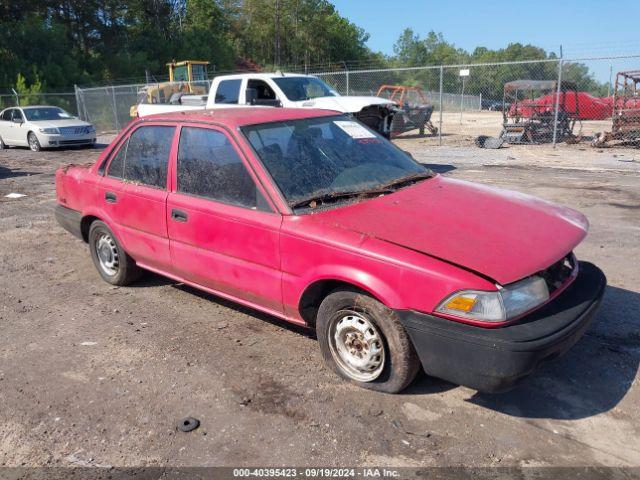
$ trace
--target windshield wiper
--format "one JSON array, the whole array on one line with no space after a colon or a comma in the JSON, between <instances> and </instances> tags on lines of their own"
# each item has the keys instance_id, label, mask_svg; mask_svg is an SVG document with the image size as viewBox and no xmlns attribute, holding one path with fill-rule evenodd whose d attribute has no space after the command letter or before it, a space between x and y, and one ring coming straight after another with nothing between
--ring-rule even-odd
<instances>
[{"instance_id":1,"label":"windshield wiper","mask_svg":"<svg viewBox=\"0 0 640 480\"><path fill-rule=\"evenodd\" d=\"M426 179L434 177L434 173L429 171L425 171L396 179L380 186L379 189L385 189L398 188L406 184L414 183L420 180Z\"/></svg>"},{"instance_id":2,"label":"windshield wiper","mask_svg":"<svg viewBox=\"0 0 640 480\"><path fill-rule=\"evenodd\" d=\"M432 172L426 171L399 178L387 183L371 189L352 191L340 191L313 195L297 201L290 203L291 208L308 207L314 209L320 204L325 204L337 201L351 198L381 195L392 193L398 188L404 185L424 179L431 178L435 175Z\"/></svg>"},{"instance_id":3,"label":"windshield wiper","mask_svg":"<svg viewBox=\"0 0 640 480\"><path fill-rule=\"evenodd\" d=\"M374 196L387 194L394 192L391 189L383 187L375 187L377 188L367 190L347 191L339 191L315 195L290 203L290 207L294 209L302 207L315 208L321 204L325 204L341 200L358 197Z\"/></svg>"}]
</instances>

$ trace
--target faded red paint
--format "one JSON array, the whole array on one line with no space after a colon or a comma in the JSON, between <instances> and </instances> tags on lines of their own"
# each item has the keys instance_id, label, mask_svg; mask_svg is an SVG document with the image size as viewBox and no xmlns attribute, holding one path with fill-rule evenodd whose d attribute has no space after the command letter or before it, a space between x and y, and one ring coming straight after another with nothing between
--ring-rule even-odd
<instances>
[{"instance_id":1,"label":"faded red paint","mask_svg":"<svg viewBox=\"0 0 640 480\"><path fill-rule=\"evenodd\" d=\"M236 132L239 126L264 122L331 115L336 112L298 109L241 108L206 112L178 113L149 117L131 122L92 166L63 167L55 173L58 203L104 221L113 231L125 249L142 267L299 324L304 323L299 307L302 294L317 281L334 280L349 283L366 290L390 307L431 313L447 295L462 289L497 290L497 284L511 283L546 268L569 253L585 237L588 223L582 214L533 197L439 176L384 196L305 215L293 215L244 138ZM261 212L176 193L176 161L180 128L183 124L222 129L234 144L274 212ZM167 190L159 190L104 177L97 172L114 148L139 125L177 125L170 156ZM173 207L188 212L190 221L176 224L169 214ZM105 203L105 191L118 192L118 203Z\"/></svg>"}]
</instances>

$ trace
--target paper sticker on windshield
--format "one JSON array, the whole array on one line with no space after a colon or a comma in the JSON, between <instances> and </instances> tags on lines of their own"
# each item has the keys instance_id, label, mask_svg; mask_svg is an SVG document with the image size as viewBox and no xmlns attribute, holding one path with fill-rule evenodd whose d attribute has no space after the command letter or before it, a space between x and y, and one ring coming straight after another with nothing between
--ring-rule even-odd
<instances>
[{"instance_id":1,"label":"paper sticker on windshield","mask_svg":"<svg viewBox=\"0 0 640 480\"><path fill-rule=\"evenodd\" d=\"M375 134L374 134L358 123L353 121L334 121L334 123L344 131L352 138L357 139L372 138L376 138Z\"/></svg>"}]
</instances>

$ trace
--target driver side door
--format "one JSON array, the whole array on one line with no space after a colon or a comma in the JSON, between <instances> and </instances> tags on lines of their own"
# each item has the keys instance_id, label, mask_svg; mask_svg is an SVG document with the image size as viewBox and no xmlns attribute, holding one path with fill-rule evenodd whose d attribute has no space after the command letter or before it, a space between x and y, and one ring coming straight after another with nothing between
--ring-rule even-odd
<instances>
[{"instance_id":1,"label":"driver side door","mask_svg":"<svg viewBox=\"0 0 640 480\"><path fill-rule=\"evenodd\" d=\"M13 109L4 110L0 116L0 139L1 137L6 145L9 138L9 133L11 125L11 118Z\"/></svg>"},{"instance_id":2,"label":"driver side door","mask_svg":"<svg viewBox=\"0 0 640 480\"><path fill-rule=\"evenodd\" d=\"M17 107L12 110L11 121L9 123L8 132L6 137L12 145L27 145L27 130L25 124L25 119L22 113Z\"/></svg>"}]
</instances>

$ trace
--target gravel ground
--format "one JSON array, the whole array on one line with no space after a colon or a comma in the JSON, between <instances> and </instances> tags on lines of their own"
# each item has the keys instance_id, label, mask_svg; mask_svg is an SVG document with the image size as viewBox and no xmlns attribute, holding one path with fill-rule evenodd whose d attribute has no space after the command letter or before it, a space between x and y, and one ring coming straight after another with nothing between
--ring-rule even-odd
<instances>
[{"instance_id":1,"label":"gravel ground","mask_svg":"<svg viewBox=\"0 0 640 480\"><path fill-rule=\"evenodd\" d=\"M324 368L314 335L267 316L151 274L130 288L115 288L100 280L85 245L60 228L53 219L55 169L61 165L95 160L101 149L40 152L13 148L0 154L0 466L125 466L266 465L507 466L573 465L640 466L640 389L637 381L640 356L640 286L637 262L640 250L640 167L638 149L608 149L600 153L583 146L514 147L497 151L481 151L465 147L433 147L433 139L399 138L397 144L445 175L522 191L574 207L588 215L592 226L589 238L576 250L579 257L600 265L610 282L601 310L585 337L566 355L540 369L513 391L502 395L485 395L423 375L402 395L371 393L343 383ZM176 421L187 414L201 419L201 427L190 433L176 432ZM27 196L13 199L4 197L11 192Z\"/></svg>"}]
</instances>

